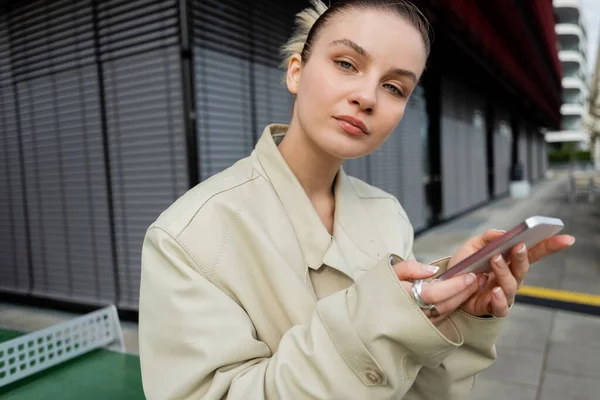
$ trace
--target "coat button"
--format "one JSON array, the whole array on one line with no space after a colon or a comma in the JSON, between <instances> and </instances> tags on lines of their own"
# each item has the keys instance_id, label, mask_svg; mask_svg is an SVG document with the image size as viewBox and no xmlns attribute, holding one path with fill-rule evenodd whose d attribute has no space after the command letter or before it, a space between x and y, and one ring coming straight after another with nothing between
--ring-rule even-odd
<instances>
[{"instance_id":1,"label":"coat button","mask_svg":"<svg viewBox=\"0 0 600 400\"><path fill-rule=\"evenodd\" d=\"M372 383L373 384L381 384L383 380L382 376L379 372L371 370L368 370L365 375L368 381Z\"/></svg>"}]
</instances>

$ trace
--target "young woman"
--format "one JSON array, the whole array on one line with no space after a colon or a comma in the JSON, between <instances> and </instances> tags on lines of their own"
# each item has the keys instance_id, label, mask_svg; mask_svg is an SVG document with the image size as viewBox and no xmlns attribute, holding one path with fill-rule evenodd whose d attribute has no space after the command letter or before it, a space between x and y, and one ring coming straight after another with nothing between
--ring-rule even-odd
<instances>
[{"instance_id":1,"label":"young woman","mask_svg":"<svg viewBox=\"0 0 600 400\"><path fill-rule=\"evenodd\" d=\"M368 1L348 0L326 7L318 1L299 15L297 31L284 48L287 88L296 97L290 126L268 125L251 155L187 192L150 226L143 246L139 320L141 368L145 393L149 399L448 399L466 399L477 374L495 360L494 342L531 263L573 243L571 236L557 236L531 249L515 246L509 264L500 257L493 265L493 274L477 276L470 274L424 285L416 302L412 281L429 278L476 251L501 233L492 230L470 240L451 257L425 266L413 259L413 230L404 210L393 196L343 173L343 160L364 156L379 148L401 120L407 103L424 70L429 51L428 24L420 12L407 1Z\"/></svg>"}]
</instances>

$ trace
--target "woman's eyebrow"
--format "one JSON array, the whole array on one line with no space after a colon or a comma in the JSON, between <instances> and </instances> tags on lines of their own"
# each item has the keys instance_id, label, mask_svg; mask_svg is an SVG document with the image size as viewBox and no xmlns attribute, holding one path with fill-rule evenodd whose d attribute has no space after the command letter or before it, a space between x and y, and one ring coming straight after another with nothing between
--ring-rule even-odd
<instances>
[{"instance_id":1,"label":"woman's eyebrow","mask_svg":"<svg viewBox=\"0 0 600 400\"><path fill-rule=\"evenodd\" d=\"M342 45L349 48L353 50L360 55L372 61L371 55L362 47L355 42L346 38L333 40L329 45L329 47L338 45ZM405 76L417 83L418 79L415 73L409 70L401 68L396 68L390 71L390 73L396 75Z\"/></svg>"},{"instance_id":2,"label":"woman's eyebrow","mask_svg":"<svg viewBox=\"0 0 600 400\"><path fill-rule=\"evenodd\" d=\"M416 83L418 82L418 79L415 73L409 70L400 68L396 68L391 71L391 74L395 74L408 77L409 78Z\"/></svg>"},{"instance_id":3,"label":"woman's eyebrow","mask_svg":"<svg viewBox=\"0 0 600 400\"><path fill-rule=\"evenodd\" d=\"M372 58L370 54L362 47L355 42L349 39L345 38L341 39L340 39L332 41L329 45L329 47L331 47L337 45L342 45L346 47L350 48L356 52L357 53L366 58L370 59Z\"/></svg>"}]
</instances>

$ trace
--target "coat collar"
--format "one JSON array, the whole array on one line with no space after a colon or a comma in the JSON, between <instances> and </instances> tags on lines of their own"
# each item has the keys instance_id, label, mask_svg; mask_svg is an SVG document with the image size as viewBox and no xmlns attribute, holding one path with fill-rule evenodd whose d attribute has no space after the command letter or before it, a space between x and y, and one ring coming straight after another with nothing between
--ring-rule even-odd
<instances>
[{"instance_id":1,"label":"coat collar","mask_svg":"<svg viewBox=\"0 0 600 400\"><path fill-rule=\"evenodd\" d=\"M301 185L281 154L277 146L287 131L287 125L268 125L257 143L255 152L264 171L274 188L291 221L301 246L307 266L314 269L320 268L326 258L336 259L339 264L344 264L343 257L331 257L332 253L338 253L332 250L333 238L338 235L336 230L342 228L351 241L366 255L374 262L378 262L385 252L385 242L364 206L351 181L342 168L338 173L334 189L335 195L335 212L334 237L329 234ZM338 265L339 269L346 269L347 274L347 266Z\"/></svg>"}]
</instances>

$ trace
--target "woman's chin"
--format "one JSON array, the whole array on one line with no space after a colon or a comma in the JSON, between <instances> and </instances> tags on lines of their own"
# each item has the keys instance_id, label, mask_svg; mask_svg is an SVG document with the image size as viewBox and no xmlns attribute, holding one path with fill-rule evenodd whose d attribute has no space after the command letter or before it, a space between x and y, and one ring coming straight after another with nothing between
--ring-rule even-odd
<instances>
[{"instance_id":1,"label":"woman's chin","mask_svg":"<svg viewBox=\"0 0 600 400\"><path fill-rule=\"evenodd\" d=\"M341 159L354 159L362 157L368 155L372 150L366 146L364 142L362 143L341 143L328 143L324 150L336 158Z\"/></svg>"}]
</instances>

